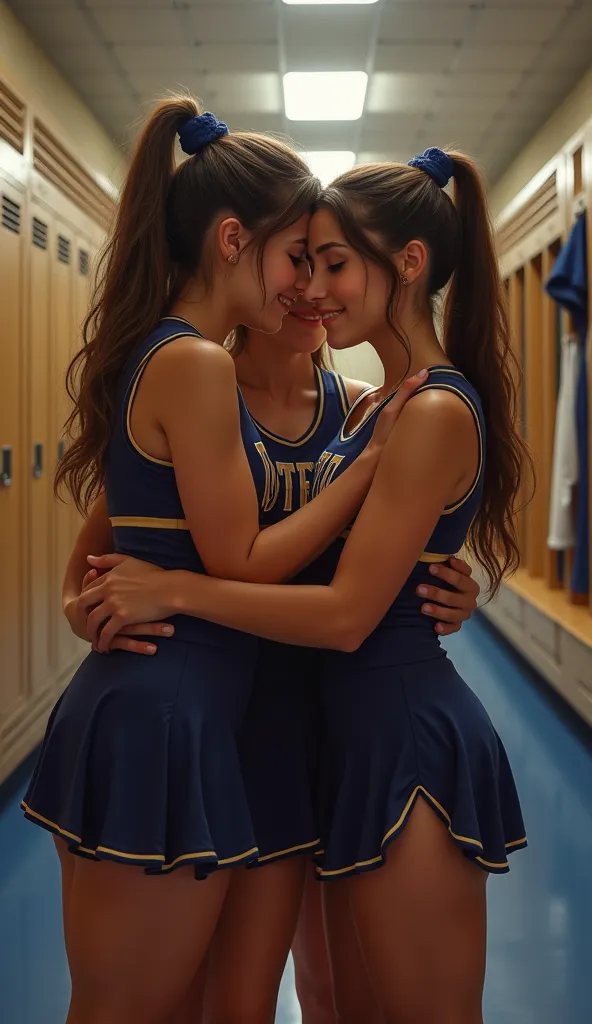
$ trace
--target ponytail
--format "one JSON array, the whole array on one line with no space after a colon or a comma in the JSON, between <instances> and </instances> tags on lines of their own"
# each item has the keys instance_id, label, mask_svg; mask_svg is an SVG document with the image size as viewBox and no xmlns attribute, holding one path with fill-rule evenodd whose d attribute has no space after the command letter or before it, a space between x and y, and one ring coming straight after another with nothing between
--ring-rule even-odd
<instances>
[{"instance_id":1,"label":"ponytail","mask_svg":"<svg viewBox=\"0 0 592 1024\"><path fill-rule=\"evenodd\" d=\"M329 208L336 217L349 244L364 258L382 267L390 282L386 313L387 322L410 360L410 344L396 322L401 283L391 257L414 239L422 240L429 254L426 303L448 285L444 321L444 346L447 356L475 388L481 399L487 431L487 450L482 501L468 534L468 544L488 578L490 596L496 593L504 576L518 568L519 552L515 517L523 467L532 468L531 458L517 428L517 387L519 372L511 346L504 291L499 275L483 184L476 166L465 155L430 149L406 165L389 163L359 166L342 175L323 191L319 205ZM455 183L455 205L444 189L452 173Z\"/></svg>"},{"instance_id":2,"label":"ponytail","mask_svg":"<svg viewBox=\"0 0 592 1024\"><path fill-rule=\"evenodd\" d=\"M446 297L444 315L444 347L451 361L473 385L480 396L487 430L487 456L485 461L483 494L479 509L469 531L468 544L487 577L491 597L498 590L502 577L518 568L520 557L517 535L516 512L523 468L533 469L526 444L518 432L517 383L520 371L512 348L505 293L499 273L483 182L475 164L464 154L449 153L454 165L454 197L460 223L460 247L455 269Z\"/></svg>"},{"instance_id":3,"label":"ponytail","mask_svg":"<svg viewBox=\"0 0 592 1024\"><path fill-rule=\"evenodd\" d=\"M285 144L265 135L238 132L219 136L176 166L175 144L179 131L202 112L199 104L189 96L181 96L163 100L155 109L141 133L121 197L113 233L102 255L91 310L83 324L83 347L73 359L66 376L67 389L74 406L65 426L71 443L58 466L55 483L56 492L65 484L79 510L84 512L103 488L107 455L121 375L136 346L151 333L190 279L198 273L203 284L210 285L211 268L203 257L209 228L216 215L229 209L253 235L261 278L262 252L267 240L309 212L318 195L319 186L303 159Z\"/></svg>"},{"instance_id":4,"label":"ponytail","mask_svg":"<svg viewBox=\"0 0 592 1024\"><path fill-rule=\"evenodd\" d=\"M175 167L175 137L185 121L201 112L192 99L179 98L161 103L153 113L140 136L120 200L113 233L101 256L92 303L82 329L84 347L76 354L67 371L66 386L74 407L66 423L66 431L73 440L58 465L55 481L56 494L65 482L80 512L86 510L98 494L102 484L119 377L135 345L155 328L167 304L171 268L166 235L167 198Z\"/></svg>"}]
</instances>

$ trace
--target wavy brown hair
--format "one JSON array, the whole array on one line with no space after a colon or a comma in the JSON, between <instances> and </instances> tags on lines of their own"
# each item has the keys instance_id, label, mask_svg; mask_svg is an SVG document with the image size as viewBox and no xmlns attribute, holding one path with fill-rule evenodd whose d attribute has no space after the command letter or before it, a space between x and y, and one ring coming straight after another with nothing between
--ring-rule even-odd
<instances>
[{"instance_id":1,"label":"wavy brown hair","mask_svg":"<svg viewBox=\"0 0 592 1024\"><path fill-rule=\"evenodd\" d=\"M209 144L199 153L176 165L175 148L177 133L189 119L201 113L201 105L191 97L181 96L163 100L150 116L140 136L120 200L114 230L102 256L92 306L83 326L84 344L67 371L67 387L74 406L65 426L71 443L58 466L55 483L56 492L64 483L80 511L85 511L103 487L108 447L121 375L135 347L148 336L176 300L191 277L197 274L209 286L211 274L205 243L214 218L223 211L231 211L253 235L262 287L262 255L266 242L310 210L319 193L319 184L302 158L286 144L266 135L242 132L232 133Z\"/></svg>"},{"instance_id":2,"label":"wavy brown hair","mask_svg":"<svg viewBox=\"0 0 592 1024\"><path fill-rule=\"evenodd\" d=\"M431 301L446 286L444 313L444 346L447 356L475 388L481 400L488 435L482 501L469 530L468 545L487 576L490 597L496 593L504 576L517 568L520 560L516 521L523 469L533 470L527 447L518 430L517 384L520 374L512 349L504 288L500 278L483 182L475 164L463 153L449 152L454 168L454 201L425 171L399 163L359 166L341 176L323 191L319 204L335 213L348 243L366 259L384 268L390 280L386 319L410 356L409 342L398 325L396 313L401 284L391 256L415 239L423 241L429 256L426 300Z\"/></svg>"}]
</instances>

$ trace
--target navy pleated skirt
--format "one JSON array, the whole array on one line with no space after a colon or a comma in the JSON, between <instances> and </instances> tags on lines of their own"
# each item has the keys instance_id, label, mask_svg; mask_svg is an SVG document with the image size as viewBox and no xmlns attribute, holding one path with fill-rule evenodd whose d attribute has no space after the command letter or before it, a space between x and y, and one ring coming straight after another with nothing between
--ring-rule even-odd
<instances>
[{"instance_id":1,"label":"navy pleated skirt","mask_svg":"<svg viewBox=\"0 0 592 1024\"><path fill-rule=\"evenodd\" d=\"M505 749L481 703L440 648L424 660L392 665L383 654L397 649L387 638L382 652L378 637L373 658L364 647L353 654L330 653L326 656L322 689L326 729L319 803L322 849L316 856L318 876L322 879L342 878L382 866L387 846L403 831L417 799L423 799L435 811L464 855L487 872L503 873L508 870L508 854L526 845L525 830L517 792Z\"/></svg>"},{"instance_id":2,"label":"navy pleated skirt","mask_svg":"<svg viewBox=\"0 0 592 1024\"><path fill-rule=\"evenodd\" d=\"M319 846L319 834L314 801L317 784L320 717L318 674L319 652L261 640L253 689L239 738L240 763L259 851L258 864L263 865L279 858L312 852Z\"/></svg>"},{"instance_id":3,"label":"navy pleated skirt","mask_svg":"<svg viewBox=\"0 0 592 1024\"><path fill-rule=\"evenodd\" d=\"M258 643L254 638L233 634L233 644L171 641L161 643L155 656L147 658L121 651L104 656L93 652L86 658L52 712L37 764L22 807L28 818L66 840L72 852L87 857L140 865L149 873L161 873L192 864L197 877L204 877L215 868L257 863L258 845L243 780L237 741L252 690Z\"/></svg>"}]
</instances>

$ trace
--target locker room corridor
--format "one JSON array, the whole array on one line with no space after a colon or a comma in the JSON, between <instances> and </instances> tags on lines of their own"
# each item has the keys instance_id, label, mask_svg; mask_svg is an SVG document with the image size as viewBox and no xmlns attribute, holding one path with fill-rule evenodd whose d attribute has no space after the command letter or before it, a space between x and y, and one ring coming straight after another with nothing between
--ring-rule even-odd
<instances>
[{"instance_id":1,"label":"locker room corridor","mask_svg":"<svg viewBox=\"0 0 592 1024\"><path fill-rule=\"evenodd\" d=\"M587 884L592 853L592 744L590 734L483 619L468 624L449 646L457 667L485 704L508 749L522 798L530 845L528 851L512 858L510 875L489 879L489 953L484 1016L486 1024L587 1024L590 1018L589 966L592 961L592 888ZM68 980L61 933L58 866L49 835L23 821L18 805L27 774L25 766L13 781L10 794L5 786L0 807L0 982L3 1024L61 1024L67 1003ZM300 1016L288 968L278 1008L277 1024L298 1024Z\"/></svg>"}]
</instances>

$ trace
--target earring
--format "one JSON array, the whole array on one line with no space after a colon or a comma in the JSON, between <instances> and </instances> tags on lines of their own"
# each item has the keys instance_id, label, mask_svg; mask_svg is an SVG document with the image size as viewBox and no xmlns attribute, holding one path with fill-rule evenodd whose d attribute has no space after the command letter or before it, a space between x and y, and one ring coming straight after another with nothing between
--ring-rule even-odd
<instances>
[{"instance_id":1,"label":"earring","mask_svg":"<svg viewBox=\"0 0 592 1024\"><path fill-rule=\"evenodd\" d=\"M402 274L401 278L401 282L403 285L407 285L408 284L408 280L406 276Z\"/></svg>"},{"instance_id":2,"label":"earring","mask_svg":"<svg viewBox=\"0 0 592 1024\"><path fill-rule=\"evenodd\" d=\"M237 262L237 255L235 254L230 254L227 258L228 263L236 264Z\"/></svg>"}]
</instances>

